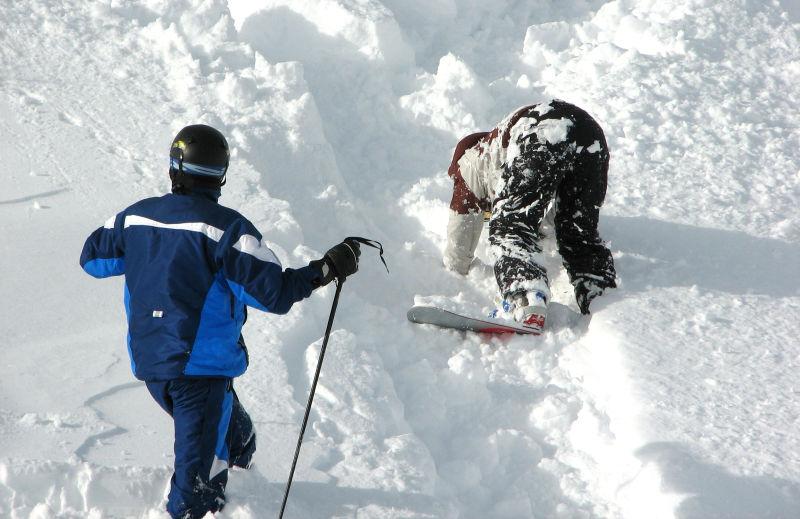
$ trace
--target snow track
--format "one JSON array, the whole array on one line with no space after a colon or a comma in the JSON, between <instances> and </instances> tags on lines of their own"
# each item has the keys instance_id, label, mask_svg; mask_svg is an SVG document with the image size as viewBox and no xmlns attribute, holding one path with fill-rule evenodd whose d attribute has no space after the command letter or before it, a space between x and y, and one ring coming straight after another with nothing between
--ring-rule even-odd
<instances>
[{"instance_id":1,"label":"snow track","mask_svg":"<svg viewBox=\"0 0 800 519\"><path fill-rule=\"evenodd\" d=\"M0 321L0 517L161 517L172 462L170 422L128 372L120 281L94 282L76 268L82 239L109 216L136 199L167 191L166 143L182 125L204 121L220 128L233 146L231 173L222 201L251 217L286 266L303 265L346 235L365 235L385 242L391 275L365 249L361 271L345 285L286 517L429 518L788 518L800 516L800 416L795 379L800 365L797 316L800 308L800 135L797 128L799 12L791 2L614 0L519 1L427 0L167 0L114 1L35 0L0 5L0 128L3 301L9 301ZM474 313L488 311L496 288L484 244L468 278L441 268L450 184L444 173L457 138L476 129L487 129L514 108L552 96L565 98L594 114L606 130L613 157L601 231L614 251L622 286L594 303L592 319L574 317L573 295L552 245L545 250L555 298L548 331L540 338L493 338L410 325L405 310L419 297ZM333 293L329 286L282 317L251 313L245 332L252 364L236 389L257 425L259 446L255 470L231 473L225 518L269 517L277 513Z\"/></svg>"}]
</instances>

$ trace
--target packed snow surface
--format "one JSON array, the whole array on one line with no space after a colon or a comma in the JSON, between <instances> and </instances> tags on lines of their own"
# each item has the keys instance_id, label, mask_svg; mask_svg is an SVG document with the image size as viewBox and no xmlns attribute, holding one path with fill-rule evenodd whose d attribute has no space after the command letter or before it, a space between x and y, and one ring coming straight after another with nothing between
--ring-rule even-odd
<instances>
[{"instance_id":1,"label":"packed snow surface","mask_svg":"<svg viewBox=\"0 0 800 519\"><path fill-rule=\"evenodd\" d=\"M228 135L234 154L222 201L252 219L285 265L302 266L348 235L368 236L384 242L391 274L365 249L360 272L345 284L286 518L800 518L800 250L800 8L794 0L228 0L32 0L0 3L0 222L0 301L0 518L162 517L173 457L171 422L129 372L120 279L96 281L83 274L76 263L84 238L109 217L135 200L168 191L167 146L179 127L198 122L214 125ZM600 230L614 254L621 285L594 303L592 318L575 318L572 293L552 246L546 249L555 300L544 336L494 338L409 324L404 313L417 299L477 314L490 310L496 289L485 244L466 279L441 267L450 183L445 173L456 140L470 132L489 129L517 107L558 97L593 113L605 130L613 158ZM256 422L259 448L253 470L231 473L224 518L276 517L333 293L328 286L283 317L253 313L244 331L251 351L251 369L237 381L238 394Z\"/></svg>"}]
</instances>

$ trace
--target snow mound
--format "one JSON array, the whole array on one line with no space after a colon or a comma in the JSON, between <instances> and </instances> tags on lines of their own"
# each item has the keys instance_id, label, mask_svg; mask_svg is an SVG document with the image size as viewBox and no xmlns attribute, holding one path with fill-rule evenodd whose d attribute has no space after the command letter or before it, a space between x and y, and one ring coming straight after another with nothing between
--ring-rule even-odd
<instances>
[{"instance_id":1,"label":"snow mound","mask_svg":"<svg viewBox=\"0 0 800 519\"><path fill-rule=\"evenodd\" d=\"M0 17L10 29L0 35L0 137L4 271L0 392L0 517L161 517L172 464L171 423L129 373L120 280L94 282L75 265L82 240L111 215L137 199L168 190L166 146L178 127L202 121L222 129L233 148L232 165L222 201L252 218L285 266L303 265L346 236L365 235L384 242L391 274L365 249L360 272L345 284L286 516L384 518L797 517L800 513L800 439L795 385L800 294L800 132L794 118L800 93L797 53L800 12L793 2L730 2L655 0L476 1L472 0L150 0L118 1L35 0L0 4ZM589 110L605 129L613 158L600 233L611 243L621 285L593 303L593 318L580 318L551 236L542 254L551 277L553 297L548 330L541 338L479 336L407 323L405 311L417 300L480 315L493 308L496 287L485 239L467 278L444 270L441 263L451 185L445 173L459 136L490 128L514 109L556 96ZM254 470L231 472L225 516L240 519L277 514L334 290L329 286L282 317L252 312L245 331L252 363L236 390L256 424L260 441ZM542 138L558 141L566 128L555 123Z\"/></svg>"}]
</instances>

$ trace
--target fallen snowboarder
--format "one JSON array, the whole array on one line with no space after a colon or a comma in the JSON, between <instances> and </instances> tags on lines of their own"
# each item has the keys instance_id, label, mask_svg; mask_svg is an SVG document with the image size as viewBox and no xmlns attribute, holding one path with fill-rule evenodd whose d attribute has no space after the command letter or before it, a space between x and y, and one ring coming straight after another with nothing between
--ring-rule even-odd
<instances>
[{"instance_id":1,"label":"fallen snowboarder","mask_svg":"<svg viewBox=\"0 0 800 519\"><path fill-rule=\"evenodd\" d=\"M246 318L246 306L277 314L287 313L293 304L309 296L312 290L358 271L359 243L350 237L329 250L324 257L298 269L284 269L251 222L234 210L218 205L229 162L228 143L220 132L206 125L191 125L180 131L173 141L170 153L171 194L139 201L112 218L88 237L79 260L86 273L98 278L125 274L125 305L129 325L128 346L134 375L145 382L153 398L174 420L175 469L166 507L172 517L184 519L201 518L224 507L228 467L248 467L255 450L255 435L252 422L233 390L233 378L244 374L249 358L240 332Z\"/></svg>"},{"instance_id":2,"label":"fallen snowboarder","mask_svg":"<svg viewBox=\"0 0 800 519\"><path fill-rule=\"evenodd\" d=\"M540 226L551 203L555 202L555 232L559 250L570 278L581 313L588 314L591 301L606 289L616 287L613 259L597 233L599 213L606 191L609 154L603 131L594 119L582 109L560 100L520 108L509 115L492 131L469 135L458 143L448 173L454 182L444 261L446 267L464 275L468 273L481 233L485 214L489 214L490 253L495 261L494 272L504 302L491 316L515 321L527 328L540 331L544 327L550 295L547 273L541 260Z\"/></svg>"}]
</instances>

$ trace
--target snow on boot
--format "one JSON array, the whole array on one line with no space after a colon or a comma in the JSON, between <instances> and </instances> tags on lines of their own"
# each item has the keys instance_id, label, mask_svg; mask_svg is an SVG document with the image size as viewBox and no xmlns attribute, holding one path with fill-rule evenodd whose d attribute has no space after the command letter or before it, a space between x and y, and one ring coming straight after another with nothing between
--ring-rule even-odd
<instances>
[{"instance_id":1,"label":"snow on boot","mask_svg":"<svg viewBox=\"0 0 800 519\"><path fill-rule=\"evenodd\" d=\"M503 299L496 298L494 303L498 306L488 314L488 318L510 320L514 320L513 311L514 311L514 307L513 303Z\"/></svg>"}]
</instances>

